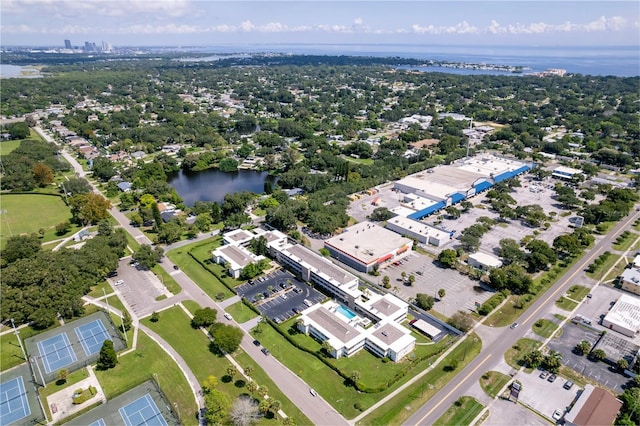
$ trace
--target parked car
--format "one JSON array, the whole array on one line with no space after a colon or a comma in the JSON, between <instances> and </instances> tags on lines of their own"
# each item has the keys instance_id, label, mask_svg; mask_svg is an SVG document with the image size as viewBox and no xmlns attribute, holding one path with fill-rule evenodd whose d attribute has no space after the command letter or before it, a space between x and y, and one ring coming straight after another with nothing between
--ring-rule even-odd
<instances>
[{"instance_id":1,"label":"parked car","mask_svg":"<svg viewBox=\"0 0 640 426\"><path fill-rule=\"evenodd\" d=\"M562 410L558 409L556 409L553 414L552 417L553 419L557 421L561 418L563 413Z\"/></svg>"},{"instance_id":2,"label":"parked car","mask_svg":"<svg viewBox=\"0 0 640 426\"><path fill-rule=\"evenodd\" d=\"M546 371L542 371L539 376L540 378L545 379L547 378L548 374L548 372Z\"/></svg>"},{"instance_id":3,"label":"parked car","mask_svg":"<svg viewBox=\"0 0 640 426\"><path fill-rule=\"evenodd\" d=\"M316 391L314 389L310 388L309 391L310 392L313 397L314 395L314 397L318 395Z\"/></svg>"},{"instance_id":4,"label":"parked car","mask_svg":"<svg viewBox=\"0 0 640 426\"><path fill-rule=\"evenodd\" d=\"M564 389L570 390L574 384L572 381L568 380L568 382L567 380L563 386Z\"/></svg>"},{"instance_id":5,"label":"parked car","mask_svg":"<svg viewBox=\"0 0 640 426\"><path fill-rule=\"evenodd\" d=\"M117 286L124 284L124 281L122 280L118 280L114 282L114 285Z\"/></svg>"},{"instance_id":6,"label":"parked car","mask_svg":"<svg viewBox=\"0 0 640 426\"><path fill-rule=\"evenodd\" d=\"M173 269L175 270L179 270L179 266L177 265L173 265Z\"/></svg>"},{"instance_id":7,"label":"parked car","mask_svg":"<svg viewBox=\"0 0 640 426\"><path fill-rule=\"evenodd\" d=\"M256 346L260 346L261 345L260 341L256 340L253 340L253 344Z\"/></svg>"},{"instance_id":8,"label":"parked car","mask_svg":"<svg viewBox=\"0 0 640 426\"><path fill-rule=\"evenodd\" d=\"M554 382L556 380L557 376L555 374L551 374L548 378L547 380L550 382Z\"/></svg>"},{"instance_id":9,"label":"parked car","mask_svg":"<svg viewBox=\"0 0 640 426\"><path fill-rule=\"evenodd\" d=\"M267 348L262 348L261 351L263 354L268 356L270 354L269 350L265 349Z\"/></svg>"},{"instance_id":10,"label":"parked car","mask_svg":"<svg viewBox=\"0 0 640 426\"><path fill-rule=\"evenodd\" d=\"M227 320L232 320L232 316L228 313L225 313L224 316Z\"/></svg>"},{"instance_id":11,"label":"parked car","mask_svg":"<svg viewBox=\"0 0 640 426\"><path fill-rule=\"evenodd\" d=\"M517 328L519 324L517 322L513 323L510 327L512 329L513 329Z\"/></svg>"}]
</instances>

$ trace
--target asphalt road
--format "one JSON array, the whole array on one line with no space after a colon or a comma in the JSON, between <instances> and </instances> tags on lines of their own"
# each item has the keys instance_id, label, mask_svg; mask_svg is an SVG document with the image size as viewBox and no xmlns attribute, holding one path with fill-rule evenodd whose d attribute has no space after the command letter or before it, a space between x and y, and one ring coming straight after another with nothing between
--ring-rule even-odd
<instances>
[{"instance_id":1,"label":"asphalt road","mask_svg":"<svg viewBox=\"0 0 640 426\"><path fill-rule=\"evenodd\" d=\"M638 217L639 213L635 210L624 220L620 222L605 236L597 242L588 254L579 261L554 285L523 314L516 329L505 328L501 337L488 345L484 342L480 354L455 377L403 424L406 425L433 425L459 397L464 395L471 386L479 381L480 376L501 360L504 354L516 341L524 336L539 316L540 311L552 307L560 294L564 293L573 284L576 277L600 254L611 247L612 241L625 229L629 228Z\"/></svg>"},{"instance_id":2,"label":"asphalt road","mask_svg":"<svg viewBox=\"0 0 640 426\"><path fill-rule=\"evenodd\" d=\"M252 344L253 339L246 331L241 346L267 373L285 395L316 425L348 425L347 421L338 413L323 399L319 396L314 397L310 394L308 385L273 357L262 354L259 348ZM222 312L223 308L205 294L188 276L181 271L174 275L174 264L168 259L164 258L161 265L183 289L178 298L169 298L167 303L176 303L182 300L193 300L197 302L203 307L210 307ZM110 212L120 225L136 239L139 243L152 245L152 241L138 229L130 225L129 219L116 208L112 208ZM75 159L63 149L62 154L72 166L78 175L84 177L86 173ZM50 143L56 142L37 126L35 130ZM95 186L94 191L99 192Z\"/></svg>"}]
</instances>

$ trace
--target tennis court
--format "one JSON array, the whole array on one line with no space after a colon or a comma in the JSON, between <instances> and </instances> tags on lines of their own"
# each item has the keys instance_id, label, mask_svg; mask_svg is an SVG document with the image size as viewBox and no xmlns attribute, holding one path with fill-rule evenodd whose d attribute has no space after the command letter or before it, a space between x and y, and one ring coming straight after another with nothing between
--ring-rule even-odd
<instances>
[{"instance_id":1,"label":"tennis court","mask_svg":"<svg viewBox=\"0 0 640 426\"><path fill-rule=\"evenodd\" d=\"M106 426L106 424L103 418L101 418L88 425L89 426Z\"/></svg>"},{"instance_id":2,"label":"tennis court","mask_svg":"<svg viewBox=\"0 0 640 426\"><path fill-rule=\"evenodd\" d=\"M126 426L148 425L157 426L155 425L167 426L167 422L166 422L152 398L150 394L147 394L118 410L124 421Z\"/></svg>"},{"instance_id":3,"label":"tennis court","mask_svg":"<svg viewBox=\"0 0 640 426\"><path fill-rule=\"evenodd\" d=\"M31 413L23 380L21 376L20 376L0 384L0 424L5 425L9 425L30 415Z\"/></svg>"},{"instance_id":4,"label":"tennis court","mask_svg":"<svg viewBox=\"0 0 640 426\"><path fill-rule=\"evenodd\" d=\"M105 340L110 340L110 336L101 320L97 319L89 323L84 324L75 328L76 334L86 355L89 356L99 352Z\"/></svg>"},{"instance_id":5,"label":"tennis court","mask_svg":"<svg viewBox=\"0 0 640 426\"><path fill-rule=\"evenodd\" d=\"M64 332L53 336L45 340L38 342L37 346L47 374L52 373L78 360L74 352L66 332Z\"/></svg>"}]
</instances>

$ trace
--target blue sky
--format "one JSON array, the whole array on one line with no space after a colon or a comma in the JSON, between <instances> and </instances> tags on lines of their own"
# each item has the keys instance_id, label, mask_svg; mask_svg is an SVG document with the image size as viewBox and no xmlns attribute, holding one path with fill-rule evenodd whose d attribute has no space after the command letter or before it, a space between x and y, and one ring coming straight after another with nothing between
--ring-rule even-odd
<instances>
[{"instance_id":1,"label":"blue sky","mask_svg":"<svg viewBox=\"0 0 640 426\"><path fill-rule=\"evenodd\" d=\"M82 45L85 41L108 42L115 46L192 46L224 44L283 43L323 43L453 45L593 46L640 45L640 1L482 1L478 0L420 1L276 1L140 0L105 1L101 0L2 0L0 7L0 35L2 45L63 46L63 39L70 39L73 45Z\"/></svg>"}]
</instances>

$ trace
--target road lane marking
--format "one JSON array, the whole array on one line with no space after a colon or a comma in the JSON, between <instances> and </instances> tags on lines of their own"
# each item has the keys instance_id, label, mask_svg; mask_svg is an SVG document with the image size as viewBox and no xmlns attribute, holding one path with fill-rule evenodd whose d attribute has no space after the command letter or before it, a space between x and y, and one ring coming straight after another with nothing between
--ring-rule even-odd
<instances>
[{"instance_id":1,"label":"road lane marking","mask_svg":"<svg viewBox=\"0 0 640 426\"><path fill-rule=\"evenodd\" d=\"M460 386L465 382L462 379L458 384L428 412L416 423L421 424L427 416L428 417L435 410L440 406L442 402L452 395L453 393L457 391ZM468 377L472 375L493 355L489 353L486 358L476 367L466 376Z\"/></svg>"}]
</instances>

